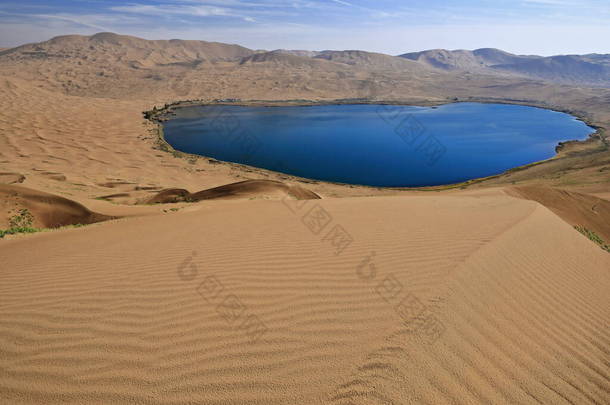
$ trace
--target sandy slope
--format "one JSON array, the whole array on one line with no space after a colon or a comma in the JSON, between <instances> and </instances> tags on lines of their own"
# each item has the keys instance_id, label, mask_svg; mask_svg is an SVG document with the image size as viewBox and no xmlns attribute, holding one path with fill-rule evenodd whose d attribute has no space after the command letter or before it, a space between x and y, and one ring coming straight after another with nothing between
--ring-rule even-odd
<instances>
[{"instance_id":1,"label":"sandy slope","mask_svg":"<svg viewBox=\"0 0 610 405\"><path fill-rule=\"evenodd\" d=\"M27 209L32 216L33 221L31 225L38 228L57 228L62 226L79 224L84 225L105 221L115 218L93 212L81 204L71 200L55 195L19 186L7 185L0 184L0 212L7 213L9 217L14 215L18 215L20 210ZM9 227L8 221L4 218L0 218L0 228L5 229Z\"/></svg>"},{"instance_id":2,"label":"sandy slope","mask_svg":"<svg viewBox=\"0 0 610 405\"><path fill-rule=\"evenodd\" d=\"M610 201L593 196L545 187L523 186L521 187L514 187L507 190L509 194L539 202L550 209L567 222L575 226L582 226L595 232L605 240L610 242Z\"/></svg>"},{"instance_id":3,"label":"sandy slope","mask_svg":"<svg viewBox=\"0 0 610 405\"><path fill-rule=\"evenodd\" d=\"M327 404L488 403L603 404L610 394L608 321L610 313L608 300L610 257L540 204L488 191L466 196L432 196L357 198L299 201L208 201L166 216L124 219L84 228L16 238L0 243L0 305L0 397L2 403L21 404L90 403L197 404ZM339 255L326 234L338 224L354 239ZM332 220L317 236L305 224L321 207ZM244 320L260 319L266 332L258 336L253 328L240 328ZM396 309L403 298L408 305Z\"/></svg>"}]
</instances>

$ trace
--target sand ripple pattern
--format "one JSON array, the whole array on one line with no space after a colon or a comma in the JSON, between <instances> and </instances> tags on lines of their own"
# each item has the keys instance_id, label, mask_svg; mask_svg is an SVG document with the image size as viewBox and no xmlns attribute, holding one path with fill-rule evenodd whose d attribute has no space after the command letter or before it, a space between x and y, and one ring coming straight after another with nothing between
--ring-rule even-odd
<instances>
[{"instance_id":1,"label":"sand ripple pattern","mask_svg":"<svg viewBox=\"0 0 610 405\"><path fill-rule=\"evenodd\" d=\"M3 241L0 249L0 402L14 404L97 404L120 403L161 404L315 404L502 403L603 404L610 395L609 369L608 302L610 257L538 203L503 197L431 197L328 199L315 202L350 233L354 241L340 256L321 236L312 234L297 215L279 201L213 202L169 216L121 220L88 228ZM375 292L375 284L358 278L355 268L372 251L379 275L392 274L422 301L444 325L444 334L432 345L409 332L394 309ZM198 284L213 275L268 327L268 331L256 342L218 314L216 306L197 293ZM190 256L197 270L193 277L179 277L176 268Z\"/></svg>"}]
</instances>

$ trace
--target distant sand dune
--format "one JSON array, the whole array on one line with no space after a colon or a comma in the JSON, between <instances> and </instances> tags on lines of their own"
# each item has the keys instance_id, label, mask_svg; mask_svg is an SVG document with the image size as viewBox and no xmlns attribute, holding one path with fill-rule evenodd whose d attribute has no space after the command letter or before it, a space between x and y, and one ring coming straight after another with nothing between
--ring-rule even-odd
<instances>
[{"instance_id":1,"label":"distant sand dune","mask_svg":"<svg viewBox=\"0 0 610 405\"><path fill-rule=\"evenodd\" d=\"M222 199L231 199L278 198L285 197L298 200L319 199L320 197L315 193L299 186L291 186L278 181L264 180L247 180L244 181L225 185L194 193L190 193L186 190L182 189L170 189L164 190L143 201L148 204L186 201L197 202L195 201Z\"/></svg>"},{"instance_id":2,"label":"distant sand dune","mask_svg":"<svg viewBox=\"0 0 610 405\"><path fill-rule=\"evenodd\" d=\"M495 194L486 196L429 196L332 199L305 201L209 201L171 215L128 219L99 226L12 239L0 243L3 268L0 277L0 395L7 404L203 403L208 404L407 404L411 403L498 404L603 404L610 391L608 363L608 302L610 257L539 203ZM340 224L353 240L338 256L328 232ZM265 327L258 341L240 325L254 315ZM438 321L436 333L423 333L419 326L426 315ZM323 212L332 220L321 232L311 214ZM410 305L398 310L401 300L411 297ZM238 305L228 312L226 302Z\"/></svg>"},{"instance_id":3,"label":"distant sand dune","mask_svg":"<svg viewBox=\"0 0 610 405\"><path fill-rule=\"evenodd\" d=\"M261 196L278 195L287 196L299 200L319 199L320 197L315 193L299 186L290 186L278 181L262 180L248 180L246 181L230 184L198 192L190 196L196 201L214 199L241 198Z\"/></svg>"}]
</instances>

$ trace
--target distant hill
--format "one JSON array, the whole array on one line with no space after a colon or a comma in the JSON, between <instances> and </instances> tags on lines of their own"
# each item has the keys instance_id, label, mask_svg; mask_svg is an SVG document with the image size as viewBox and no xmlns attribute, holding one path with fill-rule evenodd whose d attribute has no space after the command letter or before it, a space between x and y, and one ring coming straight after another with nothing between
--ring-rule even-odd
<instances>
[{"instance_id":1,"label":"distant hill","mask_svg":"<svg viewBox=\"0 0 610 405\"><path fill-rule=\"evenodd\" d=\"M313 57L317 56L320 52L316 51L300 50L292 50L278 49L278 50L271 51L277 53L287 54L304 57Z\"/></svg>"},{"instance_id":2,"label":"distant hill","mask_svg":"<svg viewBox=\"0 0 610 405\"><path fill-rule=\"evenodd\" d=\"M517 55L497 49L493 48L482 48L472 51L472 54L480 61L486 65L491 66L501 64L505 64L518 63L530 60L536 60L544 57L532 55Z\"/></svg>"},{"instance_id":3,"label":"distant hill","mask_svg":"<svg viewBox=\"0 0 610 405\"><path fill-rule=\"evenodd\" d=\"M256 53L245 57L240 60L240 65L253 64L258 64L260 63L269 65L301 67L305 66L312 67L321 67L324 63L323 61L317 60L307 56L303 56L295 54L294 53L281 50L276 50L276 51Z\"/></svg>"},{"instance_id":4,"label":"distant hill","mask_svg":"<svg viewBox=\"0 0 610 405\"><path fill-rule=\"evenodd\" d=\"M262 63L286 66L330 67L325 64L330 63L340 69L354 67L361 69L368 69L377 71L382 70L405 71L422 71L427 69L419 64L389 55L354 50L340 51L305 51L276 50L268 52L261 52L241 58L240 64L257 63Z\"/></svg>"},{"instance_id":5,"label":"distant hill","mask_svg":"<svg viewBox=\"0 0 610 405\"><path fill-rule=\"evenodd\" d=\"M535 59L542 58L537 56L524 56L514 55L498 49L488 48L484 48L472 51L466 50L451 50L438 49L404 54L399 57L416 61L430 67L450 71L457 70L480 71L495 65L504 64L512 64Z\"/></svg>"},{"instance_id":6,"label":"distant hill","mask_svg":"<svg viewBox=\"0 0 610 405\"><path fill-rule=\"evenodd\" d=\"M556 56L531 60L513 64L501 64L493 66L491 68L502 71L521 74L525 76L556 82L572 84L585 84L605 86L610 86L610 67L607 63L610 59L610 55L606 55L598 61L584 56L571 55L567 56Z\"/></svg>"},{"instance_id":7,"label":"distant hill","mask_svg":"<svg viewBox=\"0 0 610 405\"><path fill-rule=\"evenodd\" d=\"M516 55L493 48L485 48L472 51L464 50L450 50L438 49L404 54L399 56L414 61L431 68L446 71L467 71L477 73L493 74L497 73L522 76L559 83L599 86L605 87L610 86L610 55L601 55L597 54L585 55L554 56L550 57Z\"/></svg>"},{"instance_id":8,"label":"distant hill","mask_svg":"<svg viewBox=\"0 0 610 405\"><path fill-rule=\"evenodd\" d=\"M110 33L101 33L90 36L70 35L56 37L40 43L28 44L0 52L0 68L10 75L32 81L40 81L46 87L59 88L69 94L78 95L92 95L104 97L124 97L128 94L137 98L151 92L162 94L179 94L183 97L200 86L213 80L202 71L221 65L233 65L256 52L242 46L212 42L189 40L149 40Z\"/></svg>"},{"instance_id":9,"label":"distant hill","mask_svg":"<svg viewBox=\"0 0 610 405\"><path fill-rule=\"evenodd\" d=\"M327 50L318 53L314 58L327 60L343 64L367 68L400 70L404 69L411 70L422 70L420 66L409 61L402 60L396 57L384 54L354 50L336 51Z\"/></svg>"},{"instance_id":10,"label":"distant hill","mask_svg":"<svg viewBox=\"0 0 610 405\"><path fill-rule=\"evenodd\" d=\"M40 59L78 59L93 62L102 57L105 62L117 62L134 67L151 67L157 65L165 65L174 63L236 61L255 52L242 46L212 42L185 40L146 40L135 37L108 33L99 33L91 36L72 35L55 37L48 41L13 48L0 54L11 59L27 60Z\"/></svg>"},{"instance_id":11,"label":"distant hill","mask_svg":"<svg viewBox=\"0 0 610 405\"><path fill-rule=\"evenodd\" d=\"M400 57L418 62L426 66L433 68L447 71L458 70L467 70L480 69L482 64L481 62L477 61L474 55L469 51L449 51L442 49L437 49L433 50L430 50L399 55Z\"/></svg>"}]
</instances>

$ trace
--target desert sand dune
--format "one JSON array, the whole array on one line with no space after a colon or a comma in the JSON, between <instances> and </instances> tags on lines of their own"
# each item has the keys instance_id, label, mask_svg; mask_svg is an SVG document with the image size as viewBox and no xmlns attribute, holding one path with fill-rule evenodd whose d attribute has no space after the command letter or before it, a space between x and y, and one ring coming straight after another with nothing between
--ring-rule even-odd
<instances>
[{"instance_id":1,"label":"desert sand dune","mask_svg":"<svg viewBox=\"0 0 610 405\"><path fill-rule=\"evenodd\" d=\"M113 217L93 212L81 204L63 197L19 186L11 185L4 185L0 184L0 228L8 228L7 221L12 215L16 215L22 209L27 209L33 217L33 226L43 228L54 228L69 225L74 225L78 224L85 225L113 219Z\"/></svg>"},{"instance_id":2,"label":"desert sand dune","mask_svg":"<svg viewBox=\"0 0 610 405\"><path fill-rule=\"evenodd\" d=\"M183 189L169 189L163 190L153 196L142 201L146 204L172 203L179 202L194 202L206 200L225 199L279 199L286 198L298 200L319 199L321 198L315 193L299 186L290 186L279 181L263 180L245 180L245 181L233 183L193 193Z\"/></svg>"},{"instance_id":3,"label":"desert sand dune","mask_svg":"<svg viewBox=\"0 0 610 405\"><path fill-rule=\"evenodd\" d=\"M147 203L173 202L182 201L191 201L193 202L205 200L226 199L285 198L299 200L320 199L320 197L315 193L299 186L290 186L279 181L263 180L247 180L244 181L225 185L193 193L180 189L173 189L165 190L154 196Z\"/></svg>"},{"instance_id":4,"label":"desert sand dune","mask_svg":"<svg viewBox=\"0 0 610 405\"><path fill-rule=\"evenodd\" d=\"M610 257L539 203L492 193L478 196L424 196L334 199L306 201L210 201L170 215L122 220L87 228L14 238L0 244L3 270L0 274L0 396L9 404L91 403L322 404L442 403L603 404L608 397L608 300ZM349 234L350 244L336 243L337 226ZM324 228L313 219L315 212L330 220Z\"/></svg>"},{"instance_id":5,"label":"desert sand dune","mask_svg":"<svg viewBox=\"0 0 610 405\"><path fill-rule=\"evenodd\" d=\"M567 222L575 226L583 226L594 231L606 240L610 241L610 201L593 196L564 190L553 189L546 187L522 186L507 189L507 192L512 195L537 201L549 208Z\"/></svg>"}]
</instances>

